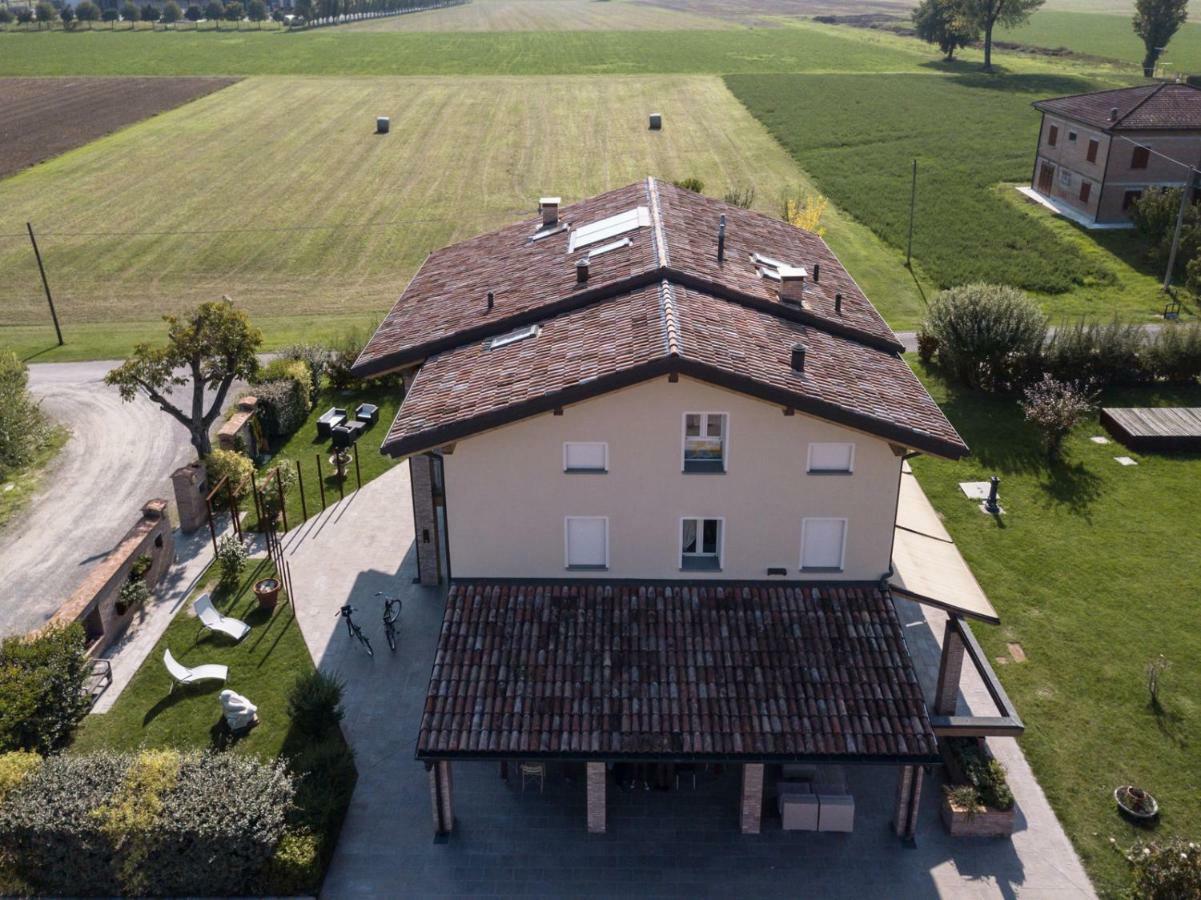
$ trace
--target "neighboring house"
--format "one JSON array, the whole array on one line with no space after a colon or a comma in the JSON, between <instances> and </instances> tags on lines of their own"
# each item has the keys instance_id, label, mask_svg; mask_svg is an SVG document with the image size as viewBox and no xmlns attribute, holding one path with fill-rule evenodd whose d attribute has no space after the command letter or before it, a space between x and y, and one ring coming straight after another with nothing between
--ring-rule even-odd
<instances>
[{"instance_id":1,"label":"neighboring house","mask_svg":"<svg viewBox=\"0 0 1201 900\"><path fill-rule=\"evenodd\" d=\"M1043 114L1031 180L1032 189L1084 224L1106 225L1128 222L1130 204L1148 187L1186 185L1191 168L1201 166L1201 90L1182 83L1161 83L1036 101L1033 106Z\"/></svg>"},{"instance_id":2,"label":"neighboring house","mask_svg":"<svg viewBox=\"0 0 1201 900\"><path fill-rule=\"evenodd\" d=\"M404 372L407 393L381 449L410 460L420 581L451 584L416 752L430 767L436 826L449 830L451 760L556 761L587 765L589 829L604 830L606 767L619 762L743 765L742 828L758 832L766 764L836 762L900 766L896 831L911 835L924 765L937 762L936 727L954 708L964 641L948 630L947 698L929 715L889 592L899 589L967 615L996 620L988 604L962 605L979 587L959 581L947 600L912 565L901 581L893 559L920 560L954 545L896 525L905 458L920 452L958 459L968 448L901 357L902 345L823 241L786 223L650 179L559 209L558 198L543 199L540 217L438 251L430 256L359 357L358 375Z\"/></svg>"}]
</instances>

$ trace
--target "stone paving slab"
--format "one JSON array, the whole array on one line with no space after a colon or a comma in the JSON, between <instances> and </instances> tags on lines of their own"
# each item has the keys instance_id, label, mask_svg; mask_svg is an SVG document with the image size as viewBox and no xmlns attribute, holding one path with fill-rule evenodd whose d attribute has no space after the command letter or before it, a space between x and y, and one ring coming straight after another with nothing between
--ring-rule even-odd
<instances>
[{"instance_id":1,"label":"stone paving slab","mask_svg":"<svg viewBox=\"0 0 1201 900\"><path fill-rule=\"evenodd\" d=\"M360 777L322 895L328 897L695 897L704 896L897 898L942 896L960 898L1074 898L1095 896L1080 863L1014 740L992 741L994 752L1007 765L1018 804L1018 831L1012 839L951 840L939 821L940 775L926 778L915 850L903 846L890 829L897 770L880 767L847 768L848 783L856 799L856 831L845 835L785 832L769 809L760 836L742 835L738 828L739 774L735 766L701 778L695 791L622 790L609 780L608 834L587 834L582 771L550 766L544 791L500 778L496 763L458 763L453 766L456 830L447 843L434 843L427 774L413 754L444 601L442 591L417 587L407 465L400 465L288 535L285 545L291 560L298 619L313 657L322 670L337 672L347 681L345 731L355 750ZM930 697L937 672L942 613L902 601L898 603L909 647ZM399 651L391 656L383 639L379 590L400 595L404 603ZM348 599L362 610L356 618L377 649L371 660L340 630L337 609ZM983 684L966 681L964 707L986 711Z\"/></svg>"}]
</instances>

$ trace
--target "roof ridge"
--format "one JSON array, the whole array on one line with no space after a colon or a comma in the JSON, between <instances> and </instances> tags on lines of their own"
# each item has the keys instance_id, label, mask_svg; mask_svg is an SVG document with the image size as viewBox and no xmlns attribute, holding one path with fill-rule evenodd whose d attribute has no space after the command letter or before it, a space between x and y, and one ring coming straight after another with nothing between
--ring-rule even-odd
<instances>
[{"instance_id":1,"label":"roof ridge","mask_svg":"<svg viewBox=\"0 0 1201 900\"><path fill-rule=\"evenodd\" d=\"M647 188L651 204L652 235L655 247L657 264L660 269L666 268L670 263L669 252L664 232L659 200L657 181L652 175L647 177Z\"/></svg>"},{"instance_id":2,"label":"roof ridge","mask_svg":"<svg viewBox=\"0 0 1201 900\"><path fill-rule=\"evenodd\" d=\"M678 315L675 305L673 287L669 280L665 279L660 284L660 310L665 332L665 339L666 349L669 355L676 356L681 356L680 326Z\"/></svg>"},{"instance_id":3,"label":"roof ridge","mask_svg":"<svg viewBox=\"0 0 1201 900\"><path fill-rule=\"evenodd\" d=\"M1161 82L1149 92L1123 115L1111 123L1116 126L1121 124L1146 103L1155 96L1166 86L1167 82Z\"/></svg>"}]
</instances>

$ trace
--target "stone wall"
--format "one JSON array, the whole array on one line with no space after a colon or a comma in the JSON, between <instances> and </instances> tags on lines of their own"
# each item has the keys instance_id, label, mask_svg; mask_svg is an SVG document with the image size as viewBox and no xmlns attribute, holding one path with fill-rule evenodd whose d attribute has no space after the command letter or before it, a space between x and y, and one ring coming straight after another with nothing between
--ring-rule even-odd
<instances>
[{"instance_id":1,"label":"stone wall","mask_svg":"<svg viewBox=\"0 0 1201 900\"><path fill-rule=\"evenodd\" d=\"M82 623L89 640L88 651L92 656L100 655L141 611L137 606L122 613L117 612L117 601L135 563L143 554L150 557L152 563L142 578L152 594L174 560L174 537L167 511L167 500L153 499L143 507L141 517L113 550L91 570L86 579L50 620L50 624Z\"/></svg>"}]
</instances>

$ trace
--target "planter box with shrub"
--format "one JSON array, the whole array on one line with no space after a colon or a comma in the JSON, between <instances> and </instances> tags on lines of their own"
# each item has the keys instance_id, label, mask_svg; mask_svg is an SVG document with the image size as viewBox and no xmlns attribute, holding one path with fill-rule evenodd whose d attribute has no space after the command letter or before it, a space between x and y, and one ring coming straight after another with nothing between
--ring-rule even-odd
<instances>
[{"instance_id":1,"label":"planter box with shrub","mask_svg":"<svg viewBox=\"0 0 1201 900\"><path fill-rule=\"evenodd\" d=\"M989 753L982 739L950 738L940 742L949 784L942 799L941 816L948 833L953 836L974 837L1011 836L1014 829L1015 803L1007 782L1004 768Z\"/></svg>"}]
</instances>

